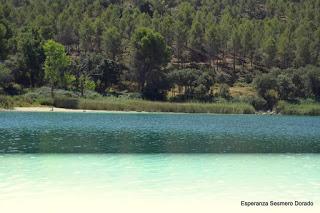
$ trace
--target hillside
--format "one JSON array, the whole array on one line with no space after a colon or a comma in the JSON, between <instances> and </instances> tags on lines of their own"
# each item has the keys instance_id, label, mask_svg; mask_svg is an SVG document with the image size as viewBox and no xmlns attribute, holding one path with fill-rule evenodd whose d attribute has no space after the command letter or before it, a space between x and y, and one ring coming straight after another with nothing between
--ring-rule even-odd
<instances>
[{"instance_id":1,"label":"hillside","mask_svg":"<svg viewBox=\"0 0 320 213\"><path fill-rule=\"evenodd\" d=\"M211 102L220 99L250 100L251 104L258 102L263 105L258 109L272 109L280 99L290 102L310 98L318 101L320 94L318 83L320 80L320 0L279 0L202 0L135 0L129 1L95 0L0 0L0 95L21 95L30 89L45 86L79 92L79 96L85 96L87 90L94 90L102 95L120 95L126 93L138 93L141 98L153 100L188 101L193 100ZM53 54L53 49L62 51L61 56L65 55L65 66L48 62L50 57L57 61Z\"/></svg>"}]
</instances>

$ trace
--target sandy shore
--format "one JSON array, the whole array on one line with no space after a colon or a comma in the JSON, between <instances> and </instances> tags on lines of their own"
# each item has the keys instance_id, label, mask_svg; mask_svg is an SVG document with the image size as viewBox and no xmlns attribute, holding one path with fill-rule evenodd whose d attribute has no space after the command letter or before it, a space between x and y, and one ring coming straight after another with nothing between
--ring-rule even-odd
<instances>
[{"instance_id":1,"label":"sandy shore","mask_svg":"<svg viewBox=\"0 0 320 213\"><path fill-rule=\"evenodd\" d=\"M127 111L112 111L96 110L92 110L74 109L70 109L51 107L16 107L12 110L4 110L7 111L26 112L66 112L85 113L151 113L149 112L145 112Z\"/></svg>"}]
</instances>

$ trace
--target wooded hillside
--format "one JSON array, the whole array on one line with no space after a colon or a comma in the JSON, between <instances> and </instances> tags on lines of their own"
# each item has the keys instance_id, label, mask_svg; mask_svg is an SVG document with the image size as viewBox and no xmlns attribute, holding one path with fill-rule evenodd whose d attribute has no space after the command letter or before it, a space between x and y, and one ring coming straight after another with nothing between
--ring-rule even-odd
<instances>
[{"instance_id":1,"label":"wooded hillside","mask_svg":"<svg viewBox=\"0 0 320 213\"><path fill-rule=\"evenodd\" d=\"M209 100L206 98L213 95L213 86L216 82L226 88L220 88L218 93L238 82L250 84L262 73L278 73L271 76L286 75L285 83L292 93L290 97L281 94L281 82L271 87L269 83L259 95L267 101L270 95L284 100L299 97L317 97L318 86L314 83L319 80L320 52L320 0L149 0L0 0L0 85L5 93L12 94L19 93L20 88L40 87L46 85L80 91L83 96L85 89L93 89L102 94L106 94L112 91L123 91L140 92L147 99L166 99L169 95L182 94L183 99ZM50 67L44 65L48 55L45 51L44 44L52 39L57 45L62 44L71 62L56 69L57 75L55 81L51 81L53 77L47 74ZM300 79L304 83L295 82L292 75L300 72L309 74L309 70L316 77L312 85L311 74ZM294 90L307 90L303 95ZM300 70L309 65L307 73ZM267 95L272 89L277 93ZM228 94L221 94L227 98Z\"/></svg>"}]
</instances>

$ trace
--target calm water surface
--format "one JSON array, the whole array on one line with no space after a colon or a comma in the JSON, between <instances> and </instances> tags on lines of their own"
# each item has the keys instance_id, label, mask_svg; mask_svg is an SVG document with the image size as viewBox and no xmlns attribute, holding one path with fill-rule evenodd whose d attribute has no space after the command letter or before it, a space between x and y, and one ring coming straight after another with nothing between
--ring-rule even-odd
<instances>
[{"instance_id":1,"label":"calm water surface","mask_svg":"<svg viewBox=\"0 0 320 213\"><path fill-rule=\"evenodd\" d=\"M218 212L248 212L249 209L240 207L240 201L267 201L271 200L282 201L309 200L314 202L315 208L291 208L289 212L319 212L320 200L320 154L320 117L218 115L125 114L44 113L0 113L0 212L108 212L184 212L212 212L220 205L223 210L233 206L234 210Z\"/></svg>"},{"instance_id":2,"label":"calm water surface","mask_svg":"<svg viewBox=\"0 0 320 213\"><path fill-rule=\"evenodd\" d=\"M218 115L182 114L178 115L168 114L95 114L73 113L0 113L0 153L320 153L320 117L268 116L240 115Z\"/></svg>"}]
</instances>

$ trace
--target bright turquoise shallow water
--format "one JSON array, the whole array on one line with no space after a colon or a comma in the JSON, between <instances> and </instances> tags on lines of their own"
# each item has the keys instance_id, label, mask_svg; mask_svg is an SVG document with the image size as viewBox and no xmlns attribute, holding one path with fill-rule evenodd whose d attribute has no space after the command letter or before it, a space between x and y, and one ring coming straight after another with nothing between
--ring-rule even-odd
<instances>
[{"instance_id":1,"label":"bright turquoise shallow water","mask_svg":"<svg viewBox=\"0 0 320 213\"><path fill-rule=\"evenodd\" d=\"M237 115L161 114L96 114L74 113L0 113L0 153L320 153L320 117L269 116Z\"/></svg>"},{"instance_id":2,"label":"bright turquoise shallow water","mask_svg":"<svg viewBox=\"0 0 320 213\"><path fill-rule=\"evenodd\" d=\"M129 154L42 154L0 155L0 206L6 206L6 212L22 212L19 208L23 205L23 212L47 212L51 208L63 208L51 212L70 212L65 210L66 206L71 206L72 212L82 210L86 207L92 212L109 209L122 209L118 212L127 212L126 207L130 207L130 212L150 212L150 206L153 211L170 206L170 210L178 204L183 212L199 212L190 208L203 209L201 212L211 212L220 204L225 209L233 207L238 209L234 212L247 212L247 208L240 208L240 201L286 201L305 200L314 202L315 206L311 208L297 208L302 211L319 209L320 195L320 156L315 154L202 154L198 155L180 154L145 154L141 155ZM47 208L48 204L54 207ZM99 210L92 210L92 208L98 208ZM139 201L141 206L136 206ZM203 207L210 210L204 211Z\"/></svg>"}]
</instances>

